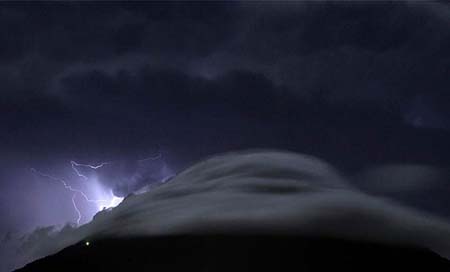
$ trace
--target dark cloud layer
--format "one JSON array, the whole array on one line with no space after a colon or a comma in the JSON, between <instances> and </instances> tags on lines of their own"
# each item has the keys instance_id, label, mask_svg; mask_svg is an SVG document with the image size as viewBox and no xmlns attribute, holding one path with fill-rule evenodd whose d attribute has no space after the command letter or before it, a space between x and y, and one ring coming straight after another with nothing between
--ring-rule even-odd
<instances>
[{"instance_id":1,"label":"dark cloud layer","mask_svg":"<svg viewBox=\"0 0 450 272\"><path fill-rule=\"evenodd\" d=\"M435 13L441 3L323 3L172 3L168 4L156 3L8 3L2 4L1 60L2 94L1 110L2 125L11 132L2 136L6 145L13 142L27 150L33 145L45 144L45 138L50 137L60 147L72 142L94 141L90 146L98 145L95 138L103 138L110 146L126 137L153 138L155 142L175 133L169 127L189 125L189 133L195 138L206 134L201 128L209 127L207 134L222 129L245 130L248 121L253 126L272 127L287 137L298 127L320 115L336 118L336 111L329 107L338 107L338 115L356 116L360 110L366 111L376 119L362 122L379 124L380 119L398 119L397 127L406 122L410 125L444 128L448 126L448 71L450 56L446 46L450 41L446 21ZM362 118L354 116L345 122L350 126L356 126L354 121ZM36 141L27 139L31 133ZM185 122L190 115L192 122ZM211 123L202 123L208 118Z\"/></svg>"}]
</instances>

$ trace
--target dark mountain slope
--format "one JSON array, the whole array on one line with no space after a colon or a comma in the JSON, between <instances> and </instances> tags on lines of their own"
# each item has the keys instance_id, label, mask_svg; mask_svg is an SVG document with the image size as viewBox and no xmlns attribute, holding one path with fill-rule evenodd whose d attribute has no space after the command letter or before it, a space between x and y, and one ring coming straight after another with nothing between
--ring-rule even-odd
<instances>
[{"instance_id":1,"label":"dark mountain slope","mask_svg":"<svg viewBox=\"0 0 450 272\"><path fill-rule=\"evenodd\" d=\"M138 271L142 270L157 271L314 271L450 271L450 262L427 250L364 242L353 242L339 239L313 238L304 238L297 236L213 236L163 236L151 238L147 237L124 239L92 240L87 246L85 241L69 247L56 254L34 262L16 271Z\"/></svg>"}]
</instances>

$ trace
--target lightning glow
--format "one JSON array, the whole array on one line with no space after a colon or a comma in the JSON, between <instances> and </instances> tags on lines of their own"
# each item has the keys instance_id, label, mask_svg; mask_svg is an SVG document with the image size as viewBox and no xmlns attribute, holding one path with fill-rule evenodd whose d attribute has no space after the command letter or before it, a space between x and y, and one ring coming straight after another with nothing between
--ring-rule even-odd
<instances>
[{"instance_id":1,"label":"lightning glow","mask_svg":"<svg viewBox=\"0 0 450 272\"><path fill-rule=\"evenodd\" d=\"M31 167L30 171L34 174L54 181L61 183L64 187L67 190L73 193L72 197L72 201L73 207L77 214L77 218L76 221L78 226L82 217L82 215L76 203L75 199L78 193L80 195L88 202L97 204L100 203L108 203L109 201L105 199L90 199L82 190L74 188L70 185L63 179L52 176L41 172Z\"/></svg>"},{"instance_id":2,"label":"lightning glow","mask_svg":"<svg viewBox=\"0 0 450 272\"><path fill-rule=\"evenodd\" d=\"M119 197L113 196L109 203L105 206L102 208L109 208L114 207L120 204L124 198L123 197Z\"/></svg>"},{"instance_id":3,"label":"lightning glow","mask_svg":"<svg viewBox=\"0 0 450 272\"><path fill-rule=\"evenodd\" d=\"M79 163L73 160L69 162L76 176L86 181L90 180L92 182L86 183L93 191L94 195L102 197L98 199L91 199L86 192L71 185L64 179L53 176L39 171L34 168L29 169L35 176L39 176L59 183L63 185L64 189L72 193L71 201L74 210L77 215L76 221L77 225L80 225L81 219L84 217L79 207L79 201L76 200L81 196L86 202L95 204L98 211L114 207L121 203L124 198L115 196L110 189L107 193L100 185L95 177L89 177L83 174L77 167L86 167L93 170L97 170L108 164L114 163L112 162L103 162L97 165ZM144 162L150 160L156 160L162 158L162 154L160 151L157 155L138 160L138 162Z\"/></svg>"}]
</instances>

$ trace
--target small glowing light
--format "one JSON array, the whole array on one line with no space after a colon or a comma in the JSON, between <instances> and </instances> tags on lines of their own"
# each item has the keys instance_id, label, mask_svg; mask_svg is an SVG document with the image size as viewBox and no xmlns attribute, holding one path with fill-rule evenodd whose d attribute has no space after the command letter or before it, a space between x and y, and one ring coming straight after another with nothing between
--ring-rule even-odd
<instances>
[{"instance_id":1,"label":"small glowing light","mask_svg":"<svg viewBox=\"0 0 450 272\"><path fill-rule=\"evenodd\" d=\"M90 244L89 240L88 242L87 240L85 243L86 246L89 246Z\"/></svg>"}]
</instances>

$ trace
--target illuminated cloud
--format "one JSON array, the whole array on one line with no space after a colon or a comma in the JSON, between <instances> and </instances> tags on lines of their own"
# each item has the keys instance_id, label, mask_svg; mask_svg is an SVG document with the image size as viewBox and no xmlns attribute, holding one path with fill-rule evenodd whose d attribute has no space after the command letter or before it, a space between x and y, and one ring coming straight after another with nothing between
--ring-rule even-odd
<instances>
[{"instance_id":1,"label":"illuminated cloud","mask_svg":"<svg viewBox=\"0 0 450 272\"><path fill-rule=\"evenodd\" d=\"M379 198L366 195L349 185L346 179L329 165L313 157L274 151L232 153L207 159L187 169L163 185L143 194L129 196L116 208L98 213L92 222L77 228L65 228L61 232L49 231L33 234L22 248L26 260L30 260L51 254L67 246L88 239L92 243L98 238L133 237L175 234L230 234L234 233L249 234L290 234L310 236L323 236L429 248L443 256L450 257L450 225L436 218Z\"/></svg>"}]
</instances>

